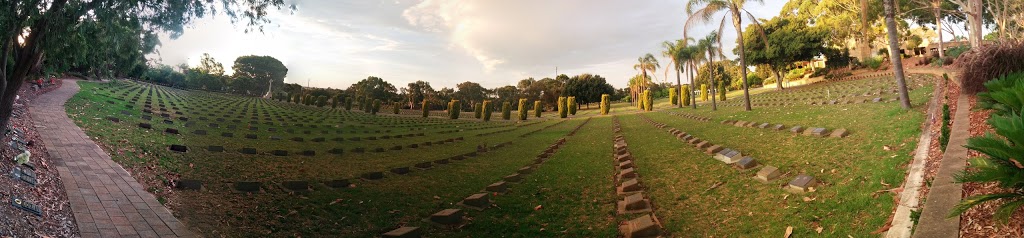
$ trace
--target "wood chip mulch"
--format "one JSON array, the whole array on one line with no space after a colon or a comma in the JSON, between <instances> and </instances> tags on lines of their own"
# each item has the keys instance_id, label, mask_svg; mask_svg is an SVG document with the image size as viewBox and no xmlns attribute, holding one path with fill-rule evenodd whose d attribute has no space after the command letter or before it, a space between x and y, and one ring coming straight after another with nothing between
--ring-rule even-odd
<instances>
[{"instance_id":1,"label":"wood chip mulch","mask_svg":"<svg viewBox=\"0 0 1024 238\"><path fill-rule=\"evenodd\" d=\"M987 202L967 211L961 216L960 225L960 237L1024 237L1024 211L1018 210L1011 218L1008 224L1004 224L993 219L992 215L1003 202ZM971 112L971 124L970 133L972 137L984 135L986 133L994 133L991 127L986 122L991 114L991 110L975 110ZM995 183L968 183L964 185L964 198L975 195L1006 192L1006 190L998 187ZM980 152L971 150L968 155L972 158L983 156ZM973 109L976 104L976 99L972 98L971 104Z\"/></svg>"}]
</instances>

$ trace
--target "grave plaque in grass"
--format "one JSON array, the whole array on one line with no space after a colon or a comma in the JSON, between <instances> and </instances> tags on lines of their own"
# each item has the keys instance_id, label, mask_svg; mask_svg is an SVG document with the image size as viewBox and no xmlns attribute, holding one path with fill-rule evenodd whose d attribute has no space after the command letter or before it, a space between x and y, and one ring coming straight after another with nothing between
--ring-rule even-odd
<instances>
[{"instance_id":1,"label":"grave plaque in grass","mask_svg":"<svg viewBox=\"0 0 1024 238\"><path fill-rule=\"evenodd\" d=\"M297 180L295 181L283 181L281 185L282 185L282 187L288 190L293 191L299 192L308 191L310 187L308 182L306 181Z\"/></svg>"},{"instance_id":2,"label":"grave plaque in grass","mask_svg":"<svg viewBox=\"0 0 1024 238\"><path fill-rule=\"evenodd\" d=\"M175 183L175 187L179 189L188 190L201 190L202 186L202 181L198 180L181 179L183 180L179 180Z\"/></svg>"},{"instance_id":3,"label":"grave plaque in grass","mask_svg":"<svg viewBox=\"0 0 1024 238\"><path fill-rule=\"evenodd\" d=\"M187 146L183 145L170 145L169 148L171 151L180 152L187 152L188 150Z\"/></svg>"},{"instance_id":4,"label":"grave plaque in grass","mask_svg":"<svg viewBox=\"0 0 1024 238\"><path fill-rule=\"evenodd\" d=\"M383 238L418 238L422 237L422 230L418 227L414 227L404 226L387 232L382 235Z\"/></svg>"},{"instance_id":5,"label":"grave plaque in grass","mask_svg":"<svg viewBox=\"0 0 1024 238\"><path fill-rule=\"evenodd\" d=\"M271 153L272 155L277 156L288 156L288 154L289 154L287 150L273 150Z\"/></svg>"},{"instance_id":6,"label":"grave plaque in grass","mask_svg":"<svg viewBox=\"0 0 1024 238\"><path fill-rule=\"evenodd\" d=\"M152 125L151 125L147 123L139 123L138 126L139 128L148 129L152 129Z\"/></svg>"},{"instance_id":7,"label":"grave plaque in grass","mask_svg":"<svg viewBox=\"0 0 1024 238\"><path fill-rule=\"evenodd\" d=\"M875 97L877 98L873 98L872 101L872 102L877 103L882 101L883 99L879 97Z\"/></svg>"},{"instance_id":8,"label":"grave plaque in grass","mask_svg":"<svg viewBox=\"0 0 1024 238\"><path fill-rule=\"evenodd\" d=\"M238 182L234 182L233 186L236 191L245 192L259 192L260 190L261 183L259 182L244 182L240 181Z\"/></svg>"},{"instance_id":9,"label":"grave plaque in grass","mask_svg":"<svg viewBox=\"0 0 1024 238\"><path fill-rule=\"evenodd\" d=\"M294 137L289 140L293 141L298 142L303 142L304 140L304 138L300 137Z\"/></svg>"},{"instance_id":10,"label":"grave plaque in grass","mask_svg":"<svg viewBox=\"0 0 1024 238\"><path fill-rule=\"evenodd\" d=\"M781 124L777 124L773 126L772 129L777 131L781 131L781 130L785 129L785 125Z\"/></svg>"},{"instance_id":11,"label":"grave plaque in grass","mask_svg":"<svg viewBox=\"0 0 1024 238\"><path fill-rule=\"evenodd\" d=\"M506 182L502 181L498 181L500 182L496 182L489 185L484 189L486 190L484 191L501 193L506 191L507 190L507 186Z\"/></svg>"},{"instance_id":12,"label":"grave plaque in grass","mask_svg":"<svg viewBox=\"0 0 1024 238\"><path fill-rule=\"evenodd\" d=\"M222 135L220 136L225 137L233 137L233 133L228 132L224 132L220 134Z\"/></svg>"},{"instance_id":13,"label":"grave plaque in grass","mask_svg":"<svg viewBox=\"0 0 1024 238\"><path fill-rule=\"evenodd\" d=\"M120 119L116 117L107 117L108 120L112 122L116 123L120 122Z\"/></svg>"},{"instance_id":14,"label":"grave plaque in grass","mask_svg":"<svg viewBox=\"0 0 1024 238\"><path fill-rule=\"evenodd\" d=\"M377 180L385 178L383 172L378 172L380 171L376 172L369 172L361 174L360 177L365 180Z\"/></svg>"},{"instance_id":15,"label":"grave plaque in grass","mask_svg":"<svg viewBox=\"0 0 1024 238\"><path fill-rule=\"evenodd\" d=\"M222 146L208 146L207 149L208 151L215 152L222 152L224 151L224 147Z\"/></svg>"},{"instance_id":16,"label":"grave plaque in grass","mask_svg":"<svg viewBox=\"0 0 1024 238\"><path fill-rule=\"evenodd\" d=\"M270 132L276 132L277 130L276 128L270 127L272 128L267 128L267 131Z\"/></svg>"},{"instance_id":17,"label":"grave plaque in grass","mask_svg":"<svg viewBox=\"0 0 1024 238\"><path fill-rule=\"evenodd\" d=\"M634 238L647 237L657 237L662 234L660 228L652 216L648 214L628 221L624 224L619 226L619 231L622 237L630 237Z\"/></svg>"},{"instance_id":18,"label":"grave plaque in grass","mask_svg":"<svg viewBox=\"0 0 1024 238\"><path fill-rule=\"evenodd\" d=\"M798 134L804 131L805 129L803 127L799 126L795 126L791 128L790 131L791 132L795 134Z\"/></svg>"},{"instance_id":19,"label":"grave plaque in grass","mask_svg":"<svg viewBox=\"0 0 1024 238\"><path fill-rule=\"evenodd\" d=\"M762 123L756 127L759 127L757 128L765 129L769 127L771 125L768 123Z\"/></svg>"},{"instance_id":20,"label":"grave plaque in grass","mask_svg":"<svg viewBox=\"0 0 1024 238\"><path fill-rule=\"evenodd\" d=\"M436 213L435 213L430 216L429 221L435 223L443 225L454 225L459 224L463 222L463 211L460 209L445 209Z\"/></svg>"},{"instance_id":21,"label":"grave plaque in grass","mask_svg":"<svg viewBox=\"0 0 1024 238\"><path fill-rule=\"evenodd\" d=\"M167 128L163 131L166 133L171 134L176 134L174 135L180 134L178 130L173 128Z\"/></svg>"},{"instance_id":22,"label":"grave plaque in grass","mask_svg":"<svg viewBox=\"0 0 1024 238\"><path fill-rule=\"evenodd\" d=\"M379 148L375 148L374 151L375 152L379 153L387 151L386 150L386 149L382 147L377 147Z\"/></svg>"},{"instance_id":23,"label":"grave plaque in grass","mask_svg":"<svg viewBox=\"0 0 1024 238\"><path fill-rule=\"evenodd\" d=\"M745 170L753 168L757 166L758 162L754 159L752 157L746 156L744 157L734 164L734 167L739 168L737 169Z\"/></svg>"},{"instance_id":24,"label":"grave plaque in grass","mask_svg":"<svg viewBox=\"0 0 1024 238\"><path fill-rule=\"evenodd\" d=\"M215 123L211 123L207 125L209 126L207 127L215 128L219 128L219 124Z\"/></svg>"},{"instance_id":25,"label":"grave plaque in grass","mask_svg":"<svg viewBox=\"0 0 1024 238\"><path fill-rule=\"evenodd\" d=\"M714 158L727 164L731 164L735 163L741 159L743 155L738 151L733 150L728 148L720 151L714 155Z\"/></svg>"},{"instance_id":26,"label":"grave plaque in grass","mask_svg":"<svg viewBox=\"0 0 1024 238\"><path fill-rule=\"evenodd\" d=\"M617 166L618 169L622 170L626 169L633 168L634 165L633 165L632 161L628 160L626 161L620 162Z\"/></svg>"},{"instance_id":27,"label":"grave plaque in grass","mask_svg":"<svg viewBox=\"0 0 1024 238\"><path fill-rule=\"evenodd\" d=\"M773 180L777 178L781 175L781 172L776 167L772 166L765 166L760 170L758 171L755 177L756 180L763 182L768 182Z\"/></svg>"},{"instance_id":28,"label":"grave plaque in grass","mask_svg":"<svg viewBox=\"0 0 1024 238\"><path fill-rule=\"evenodd\" d=\"M245 154L257 154L257 150L254 148L242 148L241 150L240 148L240 153Z\"/></svg>"},{"instance_id":29,"label":"grave plaque in grass","mask_svg":"<svg viewBox=\"0 0 1024 238\"><path fill-rule=\"evenodd\" d=\"M836 138L843 138L849 135L849 132L845 129L841 128L833 131L830 136Z\"/></svg>"},{"instance_id":30,"label":"grave plaque in grass","mask_svg":"<svg viewBox=\"0 0 1024 238\"><path fill-rule=\"evenodd\" d=\"M649 200L645 199L642 192L638 193L627 196L617 203L617 212L620 214L646 213L651 211Z\"/></svg>"},{"instance_id":31,"label":"grave plaque in grass","mask_svg":"<svg viewBox=\"0 0 1024 238\"><path fill-rule=\"evenodd\" d=\"M624 181L624 179L636 178L636 173L634 169L635 168L629 168L627 169L620 170L618 174L617 173L618 181Z\"/></svg>"},{"instance_id":32,"label":"grave plaque in grass","mask_svg":"<svg viewBox=\"0 0 1024 238\"><path fill-rule=\"evenodd\" d=\"M818 183L815 178L811 176L804 174L800 174L790 182L787 187L788 191L797 193L806 192Z\"/></svg>"},{"instance_id":33,"label":"grave plaque in grass","mask_svg":"<svg viewBox=\"0 0 1024 238\"><path fill-rule=\"evenodd\" d=\"M324 182L325 185L332 188L346 188L350 186L351 184L348 179L335 179L337 180L332 180Z\"/></svg>"},{"instance_id":34,"label":"grave plaque in grass","mask_svg":"<svg viewBox=\"0 0 1024 238\"><path fill-rule=\"evenodd\" d=\"M390 169L390 172L401 175L408 174L410 171L409 167L396 167L398 168L394 168Z\"/></svg>"},{"instance_id":35,"label":"grave plaque in grass","mask_svg":"<svg viewBox=\"0 0 1024 238\"><path fill-rule=\"evenodd\" d=\"M700 149L705 149L713 145L713 144L707 141L702 141L698 143L695 146Z\"/></svg>"},{"instance_id":36,"label":"grave plaque in grass","mask_svg":"<svg viewBox=\"0 0 1024 238\"><path fill-rule=\"evenodd\" d=\"M147 120L146 121L152 120L152 117L148 115L143 115L139 117L143 120Z\"/></svg>"},{"instance_id":37,"label":"grave plaque in grass","mask_svg":"<svg viewBox=\"0 0 1024 238\"><path fill-rule=\"evenodd\" d=\"M225 128L229 129L233 129L232 130L237 128L237 126L235 125L229 125Z\"/></svg>"},{"instance_id":38,"label":"grave plaque in grass","mask_svg":"<svg viewBox=\"0 0 1024 238\"><path fill-rule=\"evenodd\" d=\"M170 114L166 113L161 113L160 116L166 118L170 118L171 116ZM162 111L165 109L161 109Z\"/></svg>"},{"instance_id":39,"label":"grave plaque in grass","mask_svg":"<svg viewBox=\"0 0 1024 238\"><path fill-rule=\"evenodd\" d=\"M164 124L173 124L173 121L169 120L166 120L166 119L162 121Z\"/></svg>"},{"instance_id":40,"label":"grave plaque in grass","mask_svg":"<svg viewBox=\"0 0 1024 238\"><path fill-rule=\"evenodd\" d=\"M147 113L151 113L149 114L153 113L153 111L147 108L142 110L144 111L142 112Z\"/></svg>"},{"instance_id":41,"label":"grave plaque in grass","mask_svg":"<svg viewBox=\"0 0 1024 238\"><path fill-rule=\"evenodd\" d=\"M633 178L622 182L619 187L618 186L616 190L617 194L622 195L627 195L642 191L642 187L640 185L638 180L634 178Z\"/></svg>"},{"instance_id":42,"label":"grave plaque in grass","mask_svg":"<svg viewBox=\"0 0 1024 238\"><path fill-rule=\"evenodd\" d=\"M420 162L422 163L417 163L414 167L422 169L427 169L432 167L432 163L430 162Z\"/></svg>"},{"instance_id":43,"label":"grave plaque in grass","mask_svg":"<svg viewBox=\"0 0 1024 238\"><path fill-rule=\"evenodd\" d=\"M247 134L246 133L245 138L250 139L258 139L258 136L255 134Z\"/></svg>"},{"instance_id":44,"label":"grave plaque in grass","mask_svg":"<svg viewBox=\"0 0 1024 238\"><path fill-rule=\"evenodd\" d=\"M824 137L828 135L828 130L824 128L809 128L805 133L805 135L809 135L813 136Z\"/></svg>"},{"instance_id":45,"label":"grave plaque in grass","mask_svg":"<svg viewBox=\"0 0 1024 238\"><path fill-rule=\"evenodd\" d=\"M465 198L457 204L464 206L477 210L482 210L487 208L490 206L489 193L477 193Z\"/></svg>"}]
</instances>

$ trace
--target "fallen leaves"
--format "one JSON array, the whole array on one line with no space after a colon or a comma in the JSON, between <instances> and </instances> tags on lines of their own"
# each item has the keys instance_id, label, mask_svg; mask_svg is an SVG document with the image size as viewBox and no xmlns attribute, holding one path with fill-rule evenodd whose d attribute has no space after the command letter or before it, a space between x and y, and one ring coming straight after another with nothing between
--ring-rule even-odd
<instances>
[{"instance_id":1,"label":"fallen leaves","mask_svg":"<svg viewBox=\"0 0 1024 238\"><path fill-rule=\"evenodd\" d=\"M792 226L788 226L786 229L784 236L784 238L789 238L793 233L793 228Z\"/></svg>"}]
</instances>

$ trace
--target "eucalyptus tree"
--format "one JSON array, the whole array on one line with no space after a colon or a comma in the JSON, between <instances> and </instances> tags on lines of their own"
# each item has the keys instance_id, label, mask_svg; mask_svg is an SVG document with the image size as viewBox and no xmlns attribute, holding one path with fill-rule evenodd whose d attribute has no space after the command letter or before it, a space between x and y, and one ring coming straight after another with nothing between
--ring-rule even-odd
<instances>
[{"instance_id":1,"label":"eucalyptus tree","mask_svg":"<svg viewBox=\"0 0 1024 238\"><path fill-rule=\"evenodd\" d=\"M759 28L760 28L757 18L744 8L748 0L689 0L686 7L687 12L691 16L686 20L685 29L689 29L693 27L692 23L706 22L711 21L715 14L724 11L729 13L722 17L719 28L719 32L723 31L726 19L731 18L737 34L737 44L740 49L744 49L742 26L742 21L745 16ZM745 110L750 111L751 107L747 78L743 76L744 106ZM741 75L747 75L745 56L744 50L739 51ZM763 4L765 0L752 0L748 1ZM703 7L695 10L695 7L703 5Z\"/></svg>"}]
</instances>

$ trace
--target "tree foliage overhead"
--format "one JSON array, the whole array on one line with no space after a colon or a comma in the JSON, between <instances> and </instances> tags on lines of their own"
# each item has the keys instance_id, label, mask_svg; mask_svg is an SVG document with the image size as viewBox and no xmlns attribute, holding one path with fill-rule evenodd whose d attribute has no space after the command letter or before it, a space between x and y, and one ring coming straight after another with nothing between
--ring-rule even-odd
<instances>
[{"instance_id":1,"label":"tree foliage overhead","mask_svg":"<svg viewBox=\"0 0 1024 238\"><path fill-rule=\"evenodd\" d=\"M766 40L762 36L760 31L749 28L744 32L744 36L747 60L751 63L757 65L768 65L775 71L776 75L780 75L782 71L788 70L793 63L801 61L809 61L825 52L825 42L828 32L819 27L808 27L804 20L787 17L776 17L762 24ZM768 42L769 47L760 42ZM777 80L780 86L782 81ZM734 52L739 50L734 48Z\"/></svg>"},{"instance_id":2,"label":"tree foliage overhead","mask_svg":"<svg viewBox=\"0 0 1024 238\"><path fill-rule=\"evenodd\" d=\"M565 89L562 93L563 96L574 96L578 102L586 104L600 102L601 98L601 95L614 93L614 89L611 85L607 83L606 79L599 75L585 74L574 76L565 84Z\"/></svg>"},{"instance_id":3,"label":"tree foliage overhead","mask_svg":"<svg viewBox=\"0 0 1024 238\"><path fill-rule=\"evenodd\" d=\"M244 89L233 89L237 92L245 90L247 95L262 95L273 88L279 88L283 87L284 79L287 75L288 70L282 62L270 56L261 56L249 55L247 56L241 56L236 59L232 68L234 72L233 76L236 80L245 78L250 80L253 83Z\"/></svg>"}]
</instances>

